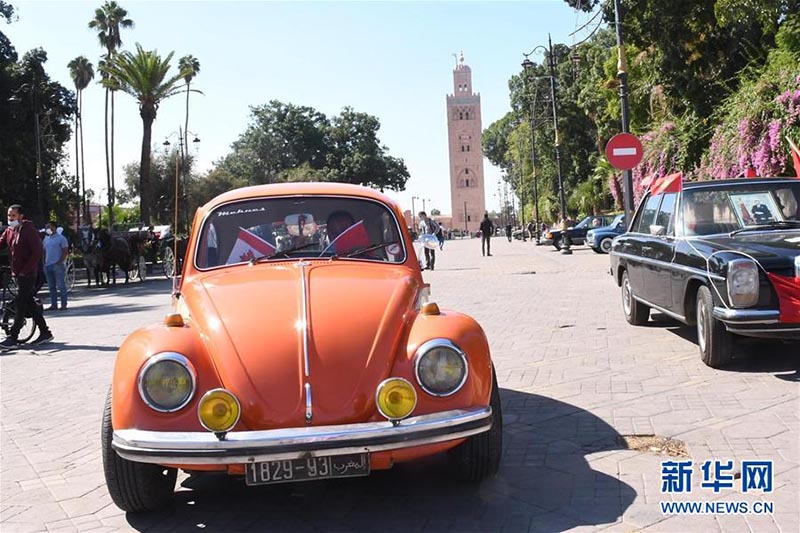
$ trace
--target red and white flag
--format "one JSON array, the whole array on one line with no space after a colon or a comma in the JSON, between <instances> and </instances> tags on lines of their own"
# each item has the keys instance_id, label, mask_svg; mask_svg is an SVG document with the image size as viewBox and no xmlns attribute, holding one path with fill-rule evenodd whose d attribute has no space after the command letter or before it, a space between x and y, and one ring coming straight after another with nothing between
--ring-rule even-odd
<instances>
[{"instance_id":1,"label":"red and white flag","mask_svg":"<svg viewBox=\"0 0 800 533\"><path fill-rule=\"evenodd\" d=\"M277 249L273 245L254 234L240 227L240 230L235 243L227 260L226 264L232 264L257 259L274 253Z\"/></svg>"},{"instance_id":2,"label":"red and white flag","mask_svg":"<svg viewBox=\"0 0 800 533\"><path fill-rule=\"evenodd\" d=\"M796 177L800 178L800 150L797 146L791 139L787 137L787 141L789 142L790 146L793 163L794 168Z\"/></svg>"},{"instance_id":3,"label":"red and white flag","mask_svg":"<svg viewBox=\"0 0 800 533\"><path fill-rule=\"evenodd\" d=\"M368 234L365 226L363 220L361 220L346 229L331 242L329 246L335 253L339 254L351 251L356 249L368 247L370 242Z\"/></svg>"},{"instance_id":4,"label":"red and white flag","mask_svg":"<svg viewBox=\"0 0 800 533\"><path fill-rule=\"evenodd\" d=\"M679 171L678 173L671 174L652 180L650 188L651 195L655 195L661 193L671 193L680 192L682 189L682 175Z\"/></svg>"}]
</instances>

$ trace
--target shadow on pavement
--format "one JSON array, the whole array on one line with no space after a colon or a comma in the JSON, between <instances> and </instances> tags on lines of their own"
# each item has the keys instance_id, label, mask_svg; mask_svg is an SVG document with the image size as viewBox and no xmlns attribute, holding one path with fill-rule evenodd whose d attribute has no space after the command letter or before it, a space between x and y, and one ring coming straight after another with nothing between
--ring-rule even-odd
<instances>
[{"instance_id":1,"label":"shadow on pavement","mask_svg":"<svg viewBox=\"0 0 800 533\"><path fill-rule=\"evenodd\" d=\"M125 285L124 280L119 279L116 285L111 284L99 287L93 284L90 289L82 282L70 295L71 298L81 299L94 296L109 295L119 295L131 292L135 292L138 295L144 295L161 294L170 295L172 288L172 281L167 279L162 276L155 278L149 278L143 282L139 281L131 281ZM46 286L39 294L40 297L49 294Z\"/></svg>"},{"instance_id":2,"label":"shadow on pavement","mask_svg":"<svg viewBox=\"0 0 800 533\"><path fill-rule=\"evenodd\" d=\"M46 321L54 320L60 317L79 317L105 315L115 313L119 314L124 313L130 313L144 311L161 307L158 305L141 305L121 303L112 303L104 302L89 305L71 306L64 311L50 311L43 313Z\"/></svg>"},{"instance_id":3,"label":"shadow on pavement","mask_svg":"<svg viewBox=\"0 0 800 533\"><path fill-rule=\"evenodd\" d=\"M242 480L222 475L191 476L185 479L172 507L160 512L143 515L127 513L128 524L140 531L184 529L218 531L268 530L289 531L364 531L379 530L426 531L453 530L493 531L561 531L575 527L614 523L634 500L636 493L631 487L615 478L591 469L584 455L600 451L619 449L617 431L596 416L574 406L537 395L503 389L501 393L504 409L504 458L497 478L477 486L457 481L451 476L445 456L439 456L415 463L398 465L387 471L374 471L370 477L246 488Z\"/></svg>"}]
</instances>

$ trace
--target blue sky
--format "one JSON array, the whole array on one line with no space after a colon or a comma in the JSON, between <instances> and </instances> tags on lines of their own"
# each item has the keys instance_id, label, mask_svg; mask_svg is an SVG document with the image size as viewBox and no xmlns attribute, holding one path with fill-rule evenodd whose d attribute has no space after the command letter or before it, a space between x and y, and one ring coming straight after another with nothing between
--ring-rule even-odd
<instances>
[{"instance_id":1,"label":"blue sky","mask_svg":"<svg viewBox=\"0 0 800 533\"><path fill-rule=\"evenodd\" d=\"M316 108L332 117L345 106L377 116L381 123L379 137L393 155L404 159L411 175L404 193L388 193L409 209L411 195L431 199L427 206L450 212L445 95L452 92L453 52L464 51L467 64L472 68L474 90L481 93L484 128L508 112L508 78L519 71L523 53L547 41L547 33L552 32L554 42L575 43L569 35L588 18L571 10L563 0L516 2L175 2L118 0L135 22L135 28L123 32L123 48L132 49L137 42L164 55L175 50L175 64L180 56L190 53L199 59L202 70L193 85L205 94L192 95L189 130L202 139L195 154L203 170L229 151L229 146L248 125L249 107L275 99ZM2 27L20 54L36 46L44 47L49 57L47 68L50 76L73 88L66 64L77 55L85 55L96 65L101 51L94 32L86 28L100 2L12 2L20 19ZM99 192L105 185L103 134L103 91L96 83L84 92L84 127L87 186ZM140 160L142 126L134 99L119 93L116 98L116 180L122 180L122 165ZM153 143L157 147L184 122L184 99L179 96L162 103L153 130ZM500 171L485 160L487 208L496 208Z\"/></svg>"}]
</instances>

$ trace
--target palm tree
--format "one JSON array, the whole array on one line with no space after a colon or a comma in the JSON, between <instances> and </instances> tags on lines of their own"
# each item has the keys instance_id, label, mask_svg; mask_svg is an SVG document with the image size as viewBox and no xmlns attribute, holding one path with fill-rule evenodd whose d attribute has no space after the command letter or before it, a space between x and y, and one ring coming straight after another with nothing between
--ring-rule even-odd
<instances>
[{"instance_id":1,"label":"palm tree","mask_svg":"<svg viewBox=\"0 0 800 533\"><path fill-rule=\"evenodd\" d=\"M128 51L120 52L107 67L108 73L119 82L121 90L137 99L143 124L143 135L140 168L139 190L140 196L140 211L143 222L149 223L151 206L150 197L151 147L152 125L157 115L158 107L163 100L181 92L178 83L183 77L183 73L167 77L174 51L162 59L155 50L146 52L137 42L135 54Z\"/></svg>"},{"instance_id":2,"label":"palm tree","mask_svg":"<svg viewBox=\"0 0 800 533\"><path fill-rule=\"evenodd\" d=\"M76 187L81 200L81 205L78 210L78 219L80 224L81 213L83 213L84 220L88 220L89 216L86 202L85 179L85 167L83 163L83 139L82 116L82 92L89 84L94 77L94 71L93 66L85 56L79 56L68 63L68 67L77 91L78 109L76 116L75 141L76 139Z\"/></svg>"},{"instance_id":3,"label":"palm tree","mask_svg":"<svg viewBox=\"0 0 800 533\"><path fill-rule=\"evenodd\" d=\"M186 106L184 132L183 130L184 139L181 145L183 151L182 158L183 166L182 170L183 174L183 198L186 199L186 180L188 153L188 130L190 85L192 80L200 71L200 64L198 59L191 55L186 55L179 59L179 70L186 84ZM184 224L188 232L188 208L184 207Z\"/></svg>"},{"instance_id":4,"label":"palm tree","mask_svg":"<svg viewBox=\"0 0 800 533\"><path fill-rule=\"evenodd\" d=\"M120 6L115 1L111 0L105 2L102 7L95 10L95 18L88 23L89 29L96 29L99 43L107 51L99 69L104 73L102 82L106 90L105 101L105 120L106 164L109 200L109 205L114 205L115 182L114 177L114 93L117 85L106 74L105 63L112 61L117 49L122 45L120 33L120 28L131 28L135 25L132 20L127 18L127 11ZM109 156L109 95L111 104L110 159ZM113 226L113 217L109 218L109 227ZM112 208L109 213L114 213Z\"/></svg>"}]
</instances>

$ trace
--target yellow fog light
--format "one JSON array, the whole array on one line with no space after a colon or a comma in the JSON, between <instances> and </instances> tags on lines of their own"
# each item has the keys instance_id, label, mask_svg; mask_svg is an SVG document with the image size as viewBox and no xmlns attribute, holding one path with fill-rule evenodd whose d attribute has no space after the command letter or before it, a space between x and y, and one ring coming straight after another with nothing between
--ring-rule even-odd
<instances>
[{"instance_id":1,"label":"yellow fog light","mask_svg":"<svg viewBox=\"0 0 800 533\"><path fill-rule=\"evenodd\" d=\"M217 433L229 431L235 426L239 419L240 415L240 406L236 397L231 393L224 389L215 389L207 392L201 399L198 408L198 414L201 424L208 430Z\"/></svg>"},{"instance_id":2,"label":"yellow fog light","mask_svg":"<svg viewBox=\"0 0 800 533\"><path fill-rule=\"evenodd\" d=\"M389 378L380 383L376 392L376 402L378 409L383 416L392 421L400 420L409 416L416 406L417 400L416 391L410 382L402 378Z\"/></svg>"}]
</instances>

